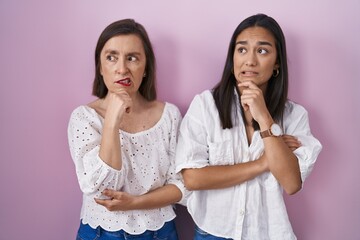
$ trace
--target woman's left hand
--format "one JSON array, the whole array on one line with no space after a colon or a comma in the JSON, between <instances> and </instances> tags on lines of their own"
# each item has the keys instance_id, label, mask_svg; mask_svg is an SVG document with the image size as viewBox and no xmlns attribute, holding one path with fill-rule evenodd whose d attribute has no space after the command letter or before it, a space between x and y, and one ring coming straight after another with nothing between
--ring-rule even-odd
<instances>
[{"instance_id":1,"label":"woman's left hand","mask_svg":"<svg viewBox=\"0 0 360 240\"><path fill-rule=\"evenodd\" d=\"M95 202L105 207L110 211L125 211L135 209L132 207L136 198L136 197L129 194L125 192L111 190L109 189L105 189L102 194L105 196L111 198L109 199L96 199L95 197Z\"/></svg>"},{"instance_id":2,"label":"woman's left hand","mask_svg":"<svg viewBox=\"0 0 360 240\"><path fill-rule=\"evenodd\" d=\"M301 147L301 142L295 137L291 135L289 135L285 134L281 136L283 140L288 147L289 148L293 151L294 151L298 148Z\"/></svg>"}]
</instances>

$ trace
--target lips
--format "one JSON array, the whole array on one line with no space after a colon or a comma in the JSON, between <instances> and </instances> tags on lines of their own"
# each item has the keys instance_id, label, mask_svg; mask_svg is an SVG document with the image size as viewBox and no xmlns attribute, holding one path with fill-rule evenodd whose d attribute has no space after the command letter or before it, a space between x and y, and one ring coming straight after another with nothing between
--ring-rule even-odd
<instances>
[{"instance_id":1,"label":"lips","mask_svg":"<svg viewBox=\"0 0 360 240\"><path fill-rule=\"evenodd\" d=\"M126 86L127 87L131 85L131 81L130 78L124 78L126 79L122 79L115 82L115 83L119 84L123 86Z\"/></svg>"},{"instance_id":2,"label":"lips","mask_svg":"<svg viewBox=\"0 0 360 240\"><path fill-rule=\"evenodd\" d=\"M242 70L241 75L251 77L251 76L255 76L258 75L258 72L250 71L243 71Z\"/></svg>"}]
</instances>

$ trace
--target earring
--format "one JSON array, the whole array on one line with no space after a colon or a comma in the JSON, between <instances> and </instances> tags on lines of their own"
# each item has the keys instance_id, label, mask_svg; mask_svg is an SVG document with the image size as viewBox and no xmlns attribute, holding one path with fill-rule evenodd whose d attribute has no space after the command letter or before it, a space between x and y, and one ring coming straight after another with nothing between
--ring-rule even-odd
<instances>
[{"instance_id":1,"label":"earring","mask_svg":"<svg viewBox=\"0 0 360 240\"><path fill-rule=\"evenodd\" d=\"M275 78L278 77L279 73L280 73L279 69L274 69L272 76Z\"/></svg>"},{"instance_id":2,"label":"earring","mask_svg":"<svg viewBox=\"0 0 360 240\"><path fill-rule=\"evenodd\" d=\"M144 72L143 77L144 79L146 76L146 72Z\"/></svg>"}]
</instances>

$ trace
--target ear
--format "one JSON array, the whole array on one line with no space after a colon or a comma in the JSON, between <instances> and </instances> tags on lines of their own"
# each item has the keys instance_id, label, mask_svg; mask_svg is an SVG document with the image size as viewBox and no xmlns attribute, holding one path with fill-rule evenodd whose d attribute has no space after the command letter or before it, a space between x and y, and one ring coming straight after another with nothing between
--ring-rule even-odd
<instances>
[{"instance_id":1,"label":"ear","mask_svg":"<svg viewBox=\"0 0 360 240\"><path fill-rule=\"evenodd\" d=\"M274 66L274 70L276 70L280 68L280 66L277 62Z\"/></svg>"}]
</instances>

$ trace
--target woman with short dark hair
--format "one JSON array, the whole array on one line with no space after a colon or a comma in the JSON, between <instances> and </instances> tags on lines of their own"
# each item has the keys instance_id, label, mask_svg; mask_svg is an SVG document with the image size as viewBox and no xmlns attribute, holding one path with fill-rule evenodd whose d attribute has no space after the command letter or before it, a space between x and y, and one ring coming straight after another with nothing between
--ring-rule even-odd
<instances>
[{"instance_id":1,"label":"woman with short dark hair","mask_svg":"<svg viewBox=\"0 0 360 240\"><path fill-rule=\"evenodd\" d=\"M81 213L81 223L78 232L77 239L148 239L178 239L174 222L175 214L172 205L178 202L184 203L186 191L180 174L175 174L175 151L181 115L177 107L173 104L156 101L155 76L155 58L149 38L143 26L131 19L124 19L111 24L100 34L95 53L95 65L96 69L93 87L93 94L98 97L95 101L77 108L72 112L68 128L68 135L70 150L75 166L80 187L83 193L83 203Z\"/></svg>"}]
</instances>

